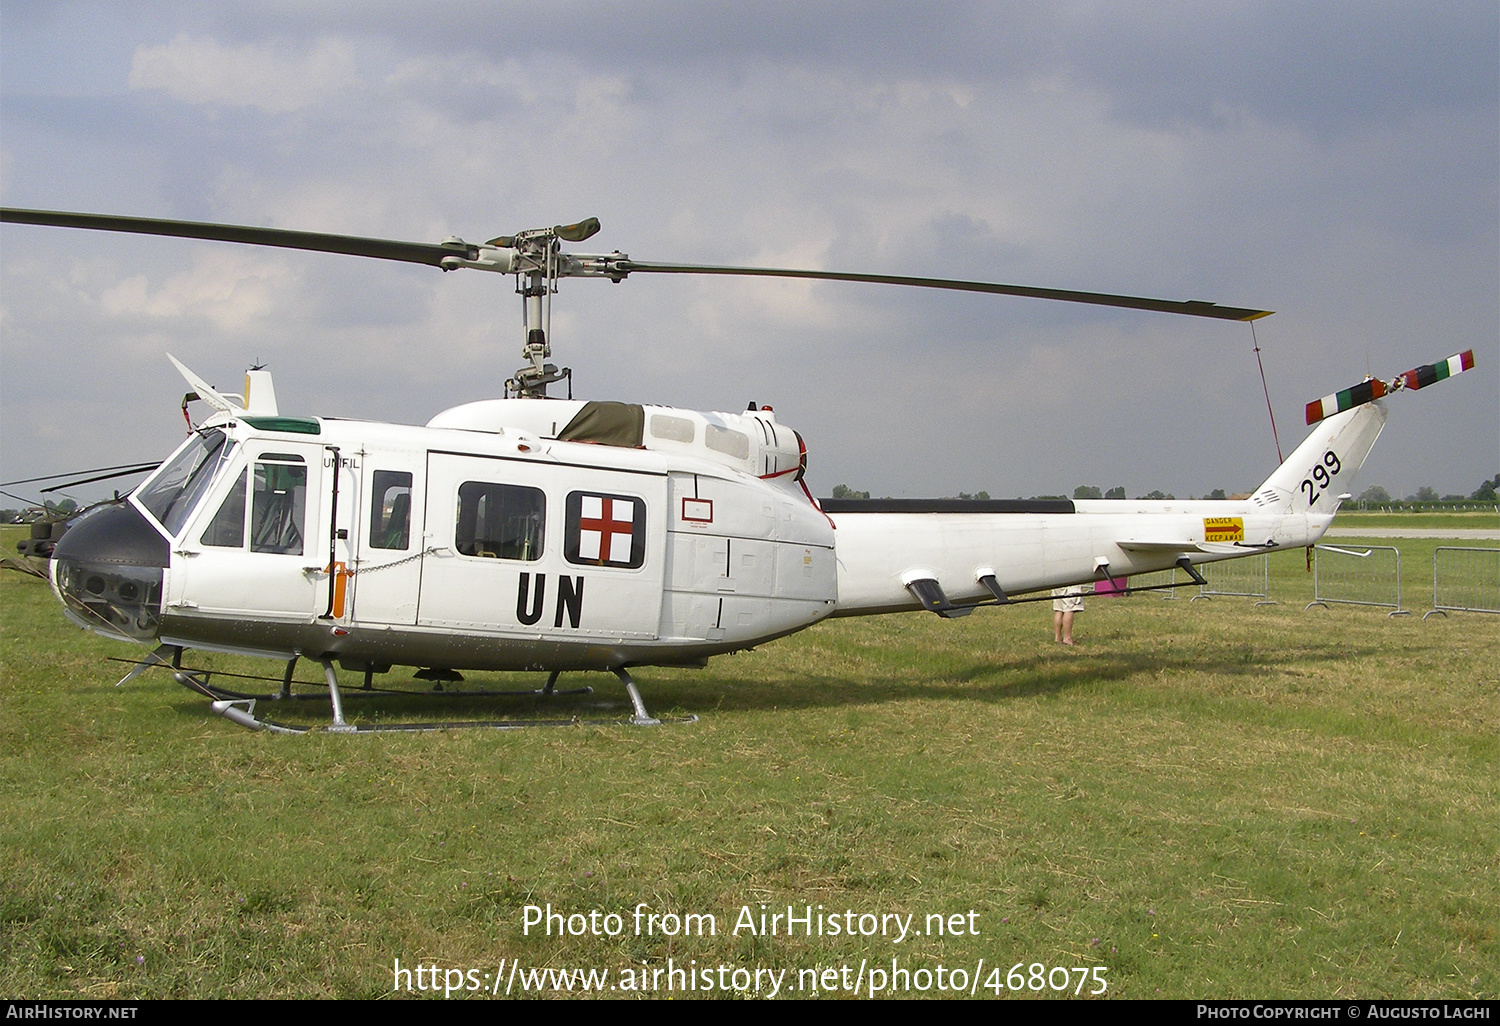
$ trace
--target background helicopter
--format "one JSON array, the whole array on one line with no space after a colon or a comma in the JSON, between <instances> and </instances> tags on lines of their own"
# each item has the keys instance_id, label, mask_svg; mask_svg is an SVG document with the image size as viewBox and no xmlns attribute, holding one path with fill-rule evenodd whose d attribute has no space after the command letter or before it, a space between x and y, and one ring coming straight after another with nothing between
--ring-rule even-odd
<instances>
[{"instance_id":1,"label":"background helicopter","mask_svg":"<svg viewBox=\"0 0 1500 1026\"><path fill-rule=\"evenodd\" d=\"M563 670L610 669L627 685L638 723L652 723L627 667L694 663L803 629L824 618L923 608L949 618L1029 592L1177 566L1199 580L1193 564L1314 542L1323 533L1384 424L1383 409L1364 405L1391 390L1420 387L1472 367L1472 353L1320 404L1314 431L1246 503L909 502L815 503L803 480L808 452L802 436L753 401L745 414L702 413L630 404L546 400L548 387L571 377L550 362L551 298L561 277L623 278L641 273L767 276L856 281L1050 299L1226 320L1256 320L1266 310L919 277L640 262L622 253L564 253L560 243L586 241L600 229L596 219L469 244L454 237L432 245L248 227L5 208L7 222L268 245L514 275L524 304L524 364L505 384L510 398L457 406L416 429L284 416L266 372L248 373L244 395L227 397L173 359L194 393L216 411L132 496L85 517L55 550L53 583L71 618L108 636L160 645L132 674L195 647L283 658L287 685L302 656L321 662L333 704L334 729L346 731L334 661L372 676L402 662L445 673L468 668L549 670L548 693ZM250 726L275 728L199 678L179 672L178 679L215 699L214 709ZM549 578L556 612L546 625Z\"/></svg>"},{"instance_id":2,"label":"background helicopter","mask_svg":"<svg viewBox=\"0 0 1500 1026\"><path fill-rule=\"evenodd\" d=\"M47 579L50 574L49 562L56 544L66 532L72 521L98 504L79 506L67 493L67 489L100 481L137 477L157 468L157 461L143 464L119 465L63 474L50 475L0 484L0 496L21 501L26 507L0 522L26 526L27 536L15 544L16 556L0 555L0 565ZM36 501L2 489L28 485L37 488ZM116 491L114 498L118 500L120 492ZM54 497L59 493L63 496L60 500Z\"/></svg>"}]
</instances>

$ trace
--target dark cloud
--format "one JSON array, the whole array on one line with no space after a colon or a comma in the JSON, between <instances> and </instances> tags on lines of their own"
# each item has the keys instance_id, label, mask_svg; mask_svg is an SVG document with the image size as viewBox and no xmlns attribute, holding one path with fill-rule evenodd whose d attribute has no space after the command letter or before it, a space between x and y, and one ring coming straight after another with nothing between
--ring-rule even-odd
<instances>
[{"instance_id":1,"label":"dark cloud","mask_svg":"<svg viewBox=\"0 0 1500 1026\"><path fill-rule=\"evenodd\" d=\"M1405 3L1316 4L1285 2L1225 4L1175 3L1096 8L1074 25L1066 51L1077 79L1108 92L1120 116L1142 123L1217 125L1241 117L1264 118L1323 134L1447 110L1493 109L1497 74L1495 38L1500 34L1500 9L1488 2L1434 5Z\"/></svg>"}]
</instances>

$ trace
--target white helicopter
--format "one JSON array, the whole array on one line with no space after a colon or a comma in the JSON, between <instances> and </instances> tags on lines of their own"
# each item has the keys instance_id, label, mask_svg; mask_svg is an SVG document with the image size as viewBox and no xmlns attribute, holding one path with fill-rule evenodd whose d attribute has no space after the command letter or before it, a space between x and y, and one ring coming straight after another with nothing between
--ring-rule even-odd
<instances>
[{"instance_id":1,"label":"white helicopter","mask_svg":"<svg viewBox=\"0 0 1500 1026\"><path fill-rule=\"evenodd\" d=\"M506 398L469 403L441 413L420 427L281 414L269 371L251 370L242 396L220 393L173 358L193 392L214 411L134 492L80 519L54 548L51 581L70 619L104 636L156 646L125 678L170 663L179 681L211 698L213 710L253 729L301 732L255 715L256 699L212 686L206 673L181 667L185 648L283 660L282 698L290 697L294 666L305 657L323 666L335 732L374 730L347 722L334 664L374 677L396 665L419 667L428 679L460 679L458 670L547 670L546 696L564 671L613 671L628 690L636 724L653 724L629 668L692 665L802 630L826 618L925 609L948 618L1060 588L1178 567L1200 582L1197 564L1314 544L1326 530L1384 424L1383 394L1430 384L1472 366L1471 351L1384 382L1373 379L1309 405L1307 440L1245 501L814 500L803 481L807 447L768 407L729 414L547 397L547 386L570 377L547 360L551 297L561 277L624 278L637 272L752 275L885 283L1036 297L1232 320L1254 320L1269 312L1184 302L940 279L785 269L642 263L621 254L566 254L559 243L584 241L600 229L597 221L523 232L476 246L455 238L433 245L248 227L6 208L0 221L257 244L514 274L524 302L525 364L506 384Z\"/></svg>"}]
</instances>

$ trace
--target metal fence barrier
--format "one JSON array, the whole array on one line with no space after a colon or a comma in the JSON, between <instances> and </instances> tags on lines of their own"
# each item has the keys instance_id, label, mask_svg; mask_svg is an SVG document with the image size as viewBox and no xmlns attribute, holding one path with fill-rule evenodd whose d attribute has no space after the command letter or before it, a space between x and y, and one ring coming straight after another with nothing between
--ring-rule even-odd
<instances>
[{"instance_id":1,"label":"metal fence barrier","mask_svg":"<svg viewBox=\"0 0 1500 1026\"><path fill-rule=\"evenodd\" d=\"M1221 561L1200 565L1198 570L1208 579L1208 584L1200 587L1192 601L1220 596L1232 596L1256 598L1255 606L1277 604L1269 597L1269 554L1262 553L1257 556Z\"/></svg>"},{"instance_id":2,"label":"metal fence barrier","mask_svg":"<svg viewBox=\"0 0 1500 1026\"><path fill-rule=\"evenodd\" d=\"M1409 610L1402 609L1400 551L1392 546L1370 546L1355 550L1320 544L1315 546L1314 563L1315 597L1304 609L1319 605L1327 606L1334 603L1389 607L1389 616L1409 615Z\"/></svg>"},{"instance_id":3,"label":"metal fence barrier","mask_svg":"<svg viewBox=\"0 0 1500 1026\"><path fill-rule=\"evenodd\" d=\"M1135 575L1130 578L1131 595L1146 593L1154 595L1163 600L1172 600L1176 598L1177 584L1190 585L1189 579L1176 568Z\"/></svg>"},{"instance_id":4,"label":"metal fence barrier","mask_svg":"<svg viewBox=\"0 0 1500 1026\"><path fill-rule=\"evenodd\" d=\"M1424 620L1435 612L1444 615L1449 611L1500 613L1500 548L1458 547L1440 546L1433 551L1433 609L1423 616Z\"/></svg>"},{"instance_id":5,"label":"metal fence barrier","mask_svg":"<svg viewBox=\"0 0 1500 1026\"><path fill-rule=\"evenodd\" d=\"M1207 585L1197 585L1184 572L1177 568L1134 575L1129 578L1130 595L1150 592L1165 600L1176 600L1179 587L1192 591L1191 600L1223 596L1256 598L1255 605L1277 604L1269 596L1269 554L1262 553L1256 556L1197 565L1200 574L1207 579ZM1103 594L1105 590L1096 585L1096 594Z\"/></svg>"}]
</instances>

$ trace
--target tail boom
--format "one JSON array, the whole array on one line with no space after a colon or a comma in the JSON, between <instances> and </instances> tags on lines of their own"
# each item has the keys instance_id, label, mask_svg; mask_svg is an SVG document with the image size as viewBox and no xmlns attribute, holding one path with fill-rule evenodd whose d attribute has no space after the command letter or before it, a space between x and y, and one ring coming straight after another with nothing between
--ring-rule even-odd
<instances>
[{"instance_id":1,"label":"tail boom","mask_svg":"<svg viewBox=\"0 0 1500 1026\"><path fill-rule=\"evenodd\" d=\"M927 608L952 616L953 609L995 601L998 593L1007 596L1169 569L1184 559L1199 564L1312 544L1323 535L1385 424L1385 408L1369 403L1324 420L1247 501L1064 501L1033 509L1030 504L964 503L941 499L925 505L909 501L828 504L826 511L834 523L838 573L837 617ZM939 608L932 595L942 595L949 605Z\"/></svg>"}]
</instances>

